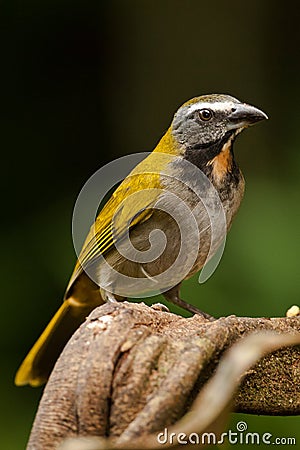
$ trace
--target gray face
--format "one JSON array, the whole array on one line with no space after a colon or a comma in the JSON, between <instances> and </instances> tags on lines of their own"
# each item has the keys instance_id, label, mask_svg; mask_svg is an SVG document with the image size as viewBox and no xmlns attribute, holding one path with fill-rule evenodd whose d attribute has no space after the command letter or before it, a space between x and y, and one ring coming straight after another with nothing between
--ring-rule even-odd
<instances>
[{"instance_id":1,"label":"gray face","mask_svg":"<svg viewBox=\"0 0 300 450\"><path fill-rule=\"evenodd\" d=\"M267 117L262 111L250 105L243 103L231 96L219 94L200 96L191 102L182 106L175 114L172 124L172 132L177 141L186 148L194 148L204 146L208 146L222 140L228 132L232 131L239 132L244 128L254 123Z\"/></svg>"}]
</instances>

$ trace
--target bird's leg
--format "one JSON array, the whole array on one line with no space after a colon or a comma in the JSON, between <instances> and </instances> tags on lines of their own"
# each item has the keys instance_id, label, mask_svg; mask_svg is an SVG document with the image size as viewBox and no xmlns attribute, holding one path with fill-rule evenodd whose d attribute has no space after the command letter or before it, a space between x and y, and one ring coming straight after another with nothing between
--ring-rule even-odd
<instances>
[{"instance_id":1,"label":"bird's leg","mask_svg":"<svg viewBox=\"0 0 300 450\"><path fill-rule=\"evenodd\" d=\"M194 314L197 314L202 316L208 320L211 321L217 320L214 317L200 310L196 307L188 303L187 303L179 297L180 284L175 286L167 291L162 293L162 294L166 299L167 300L184 309Z\"/></svg>"},{"instance_id":2,"label":"bird's leg","mask_svg":"<svg viewBox=\"0 0 300 450\"><path fill-rule=\"evenodd\" d=\"M124 297L122 297L114 294L102 288L100 288L100 294L105 303L116 303L120 301L124 301L127 299Z\"/></svg>"}]
</instances>

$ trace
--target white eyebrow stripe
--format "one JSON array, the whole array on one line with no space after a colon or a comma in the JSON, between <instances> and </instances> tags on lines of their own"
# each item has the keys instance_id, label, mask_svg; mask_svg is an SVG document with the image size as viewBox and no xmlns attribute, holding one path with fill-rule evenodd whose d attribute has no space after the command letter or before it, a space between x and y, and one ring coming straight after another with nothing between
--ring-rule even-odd
<instances>
[{"instance_id":1,"label":"white eyebrow stripe","mask_svg":"<svg viewBox=\"0 0 300 450\"><path fill-rule=\"evenodd\" d=\"M189 106L189 112L192 112L199 109L210 109L217 110L221 108L224 109L230 109L234 104L234 102L232 101L226 101L222 102L198 102Z\"/></svg>"}]
</instances>

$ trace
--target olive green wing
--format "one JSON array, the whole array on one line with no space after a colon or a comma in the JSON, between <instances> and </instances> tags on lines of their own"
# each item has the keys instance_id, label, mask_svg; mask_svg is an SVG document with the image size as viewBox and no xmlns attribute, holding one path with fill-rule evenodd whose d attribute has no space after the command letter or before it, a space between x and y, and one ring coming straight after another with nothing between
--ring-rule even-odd
<instances>
[{"instance_id":1,"label":"olive green wing","mask_svg":"<svg viewBox=\"0 0 300 450\"><path fill-rule=\"evenodd\" d=\"M111 250L115 243L120 241L128 231L150 218L153 213L153 208L161 192L159 181L159 177L157 174L147 173L139 174L133 174L126 178L112 195L99 214L95 222L92 226L86 239L80 254L72 276L68 285L67 292L81 273L85 270L102 255L104 255Z\"/></svg>"}]
</instances>

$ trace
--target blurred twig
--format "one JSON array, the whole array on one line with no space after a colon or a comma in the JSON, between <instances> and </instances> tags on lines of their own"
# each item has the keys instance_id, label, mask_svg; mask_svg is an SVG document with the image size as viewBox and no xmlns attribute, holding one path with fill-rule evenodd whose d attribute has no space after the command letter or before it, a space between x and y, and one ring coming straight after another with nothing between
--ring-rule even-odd
<instances>
[{"instance_id":1,"label":"blurred twig","mask_svg":"<svg viewBox=\"0 0 300 450\"><path fill-rule=\"evenodd\" d=\"M47 384L34 424L27 450L44 448L55 449L66 438L97 436L102 438L66 442L61 448L68 450L84 450L117 448L132 449L154 449L162 446L157 439L158 432L168 427L168 433L196 433L213 432L216 436L223 431L230 409L251 413L292 415L300 413L299 374L299 348L291 346L300 343L300 317L276 318L243 318L232 316L209 322L197 315L188 319L144 305L124 302L104 305L94 310L87 320L73 336L60 357ZM175 438L173 443L177 449L178 444ZM171 446L169 440L163 447Z\"/></svg>"}]
</instances>

